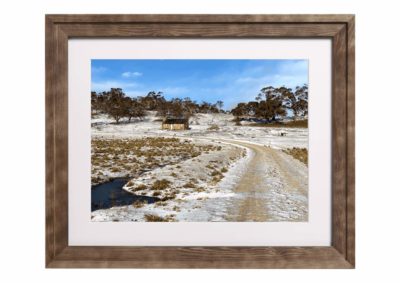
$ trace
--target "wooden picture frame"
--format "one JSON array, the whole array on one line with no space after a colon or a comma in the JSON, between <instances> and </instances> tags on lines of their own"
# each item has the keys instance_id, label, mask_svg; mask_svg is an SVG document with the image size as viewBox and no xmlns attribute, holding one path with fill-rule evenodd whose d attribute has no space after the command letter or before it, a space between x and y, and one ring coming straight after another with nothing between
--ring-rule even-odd
<instances>
[{"instance_id":1,"label":"wooden picture frame","mask_svg":"<svg viewBox=\"0 0 400 283\"><path fill-rule=\"evenodd\" d=\"M354 34L355 22L354 15L46 15L46 268L102 267L123 268L355 268L355 139L354 135L355 119L355 41ZM69 246L68 241L68 44L69 38L310 38L330 38L332 42L332 198L332 245L327 247L162 247L123 247Z\"/></svg>"}]
</instances>

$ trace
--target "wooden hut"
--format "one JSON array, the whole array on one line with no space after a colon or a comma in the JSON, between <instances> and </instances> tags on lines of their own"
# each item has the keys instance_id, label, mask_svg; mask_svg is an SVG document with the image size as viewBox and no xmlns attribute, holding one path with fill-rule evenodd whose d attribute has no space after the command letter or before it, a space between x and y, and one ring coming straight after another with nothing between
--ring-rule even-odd
<instances>
[{"instance_id":1,"label":"wooden hut","mask_svg":"<svg viewBox=\"0 0 400 283\"><path fill-rule=\"evenodd\" d=\"M161 129L166 130L188 130L189 128L189 122L187 118L164 118L163 120Z\"/></svg>"}]
</instances>

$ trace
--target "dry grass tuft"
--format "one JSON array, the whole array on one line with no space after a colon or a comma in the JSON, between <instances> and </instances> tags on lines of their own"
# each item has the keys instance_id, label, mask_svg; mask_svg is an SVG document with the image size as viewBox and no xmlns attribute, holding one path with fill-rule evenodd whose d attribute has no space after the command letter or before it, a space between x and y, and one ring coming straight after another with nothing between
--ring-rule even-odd
<instances>
[{"instance_id":1,"label":"dry grass tuft","mask_svg":"<svg viewBox=\"0 0 400 283\"><path fill-rule=\"evenodd\" d=\"M147 222L171 222L175 221L175 220L173 215L167 215L166 217L162 217L157 215L151 214L145 214L144 217Z\"/></svg>"},{"instance_id":2,"label":"dry grass tuft","mask_svg":"<svg viewBox=\"0 0 400 283\"><path fill-rule=\"evenodd\" d=\"M134 188L133 187L133 191L139 191L146 190L147 189L146 185L142 184L139 185Z\"/></svg>"},{"instance_id":3,"label":"dry grass tuft","mask_svg":"<svg viewBox=\"0 0 400 283\"><path fill-rule=\"evenodd\" d=\"M218 125L214 124L213 124L206 130L214 131L218 131L220 129Z\"/></svg>"},{"instance_id":4,"label":"dry grass tuft","mask_svg":"<svg viewBox=\"0 0 400 283\"><path fill-rule=\"evenodd\" d=\"M217 171L219 170L215 170L211 172L211 176L216 176L221 175L221 172Z\"/></svg>"},{"instance_id":5,"label":"dry grass tuft","mask_svg":"<svg viewBox=\"0 0 400 283\"><path fill-rule=\"evenodd\" d=\"M151 188L153 190L163 190L169 187L171 183L171 182L165 179L160 179L162 180L156 180L153 184Z\"/></svg>"},{"instance_id":6,"label":"dry grass tuft","mask_svg":"<svg viewBox=\"0 0 400 283\"><path fill-rule=\"evenodd\" d=\"M133 202L132 205L132 206L136 208L140 208L144 206L144 205L148 203L147 202L146 200L140 201L141 200L137 200Z\"/></svg>"},{"instance_id":7,"label":"dry grass tuft","mask_svg":"<svg viewBox=\"0 0 400 283\"><path fill-rule=\"evenodd\" d=\"M290 155L294 158L302 162L306 165L308 166L308 150L305 148L300 148L294 147L294 148L282 150L287 154Z\"/></svg>"},{"instance_id":8,"label":"dry grass tuft","mask_svg":"<svg viewBox=\"0 0 400 283\"><path fill-rule=\"evenodd\" d=\"M155 215L151 214L148 214L144 215L146 221L149 222L168 222L168 220L167 219L160 216Z\"/></svg>"},{"instance_id":9,"label":"dry grass tuft","mask_svg":"<svg viewBox=\"0 0 400 283\"><path fill-rule=\"evenodd\" d=\"M198 187L194 189L196 190L194 191L199 192L203 192L207 190L203 187Z\"/></svg>"},{"instance_id":10,"label":"dry grass tuft","mask_svg":"<svg viewBox=\"0 0 400 283\"><path fill-rule=\"evenodd\" d=\"M191 182L187 182L187 183L183 185L183 187L188 188L196 188L196 186L193 182L189 181Z\"/></svg>"},{"instance_id":11,"label":"dry grass tuft","mask_svg":"<svg viewBox=\"0 0 400 283\"><path fill-rule=\"evenodd\" d=\"M216 175L218 176L214 176L212 180L212 184L216 184L222 180L222 176L220 175Z\"/></svg>"},{"instance_id":12,"label":"dry grass tuft","mask_svg":"<svg viewBox=\"0 0 400 283\"><path fill-rule=\"evenodd\" d=\"M214 165L210 163L211 164L206 165L206 168L211 169L211 170L214 169Z\"/></svg>"}]
</instances>

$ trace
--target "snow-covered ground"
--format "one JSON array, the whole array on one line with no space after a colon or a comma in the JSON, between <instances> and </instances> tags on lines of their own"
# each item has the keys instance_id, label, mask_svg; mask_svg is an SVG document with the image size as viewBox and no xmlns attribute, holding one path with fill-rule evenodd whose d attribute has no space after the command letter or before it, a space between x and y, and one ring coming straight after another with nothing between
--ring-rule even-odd
<instances>
[{"instance_id":1,"label":"snow-covered ground","mask_svg":"<svg viewBox=\"0 0 400 283\"><path fill-rule=\"evenodd\" d=\"M276 128L248 126L242 122L242 126L236 126L231 115L225 114L198 114L190 120L190 130L184 131L171 131L161 130L161 121L151 112L143 121L135 121L128 123L114 124L111 120L103 116L92 119L92 139L97 140L113 140L130 139L135 140L147 137L176 137L181 143L188 142L199 147L208 145L212 149L192 158L177 159L162 166L151 168L146 172L133 177L123 188L137 195L157 197L160 201L151 204L141 203L92 211L92 221L145 221L150 216L162 217L171 221L233 221L228 217L232 212L232 206L240 203L246 194L237 192L236 188L256 152L245 144L252 144L278 150L295 147L308 148L308 130L303 128ZM307 219L307 195L287 191L287 197L281 183L277 188L272 188L269 193L278 194L285 201L276 205L276 212L273 205L265 209L269 214L277 216L267 221L288 221L302 219ZM294 162L307 175L307 171L306 166L286 155L281 153ZM300 199L300 203L293 208L293 200ZM307 176L301 183L302 188L307 185ZM291 212L285 214L286 204ZM294 219L283 215L293 215ZM303 215L297 215L299 210ZM254 219L248 221L258 221Z\"/></svg>"}]
</instances>

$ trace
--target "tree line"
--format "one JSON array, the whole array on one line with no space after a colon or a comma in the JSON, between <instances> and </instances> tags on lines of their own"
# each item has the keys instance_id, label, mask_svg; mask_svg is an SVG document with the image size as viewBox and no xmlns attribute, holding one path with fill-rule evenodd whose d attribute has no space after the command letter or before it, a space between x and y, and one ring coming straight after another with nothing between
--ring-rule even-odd
<instances>
[{"instance_id":1,"label":"tree line","mask_svg":"<svg viewBox=\"0 0 400 283\"><path fill-rule=\"evenodd\" d=\"M265 87L261 89L259 94L255 97L255 101L251 101L246 103L239 103L231 112L236 118L237 123L240 123L240 120L244 118L257 118L265 120L267 122L273 122L280 118L287 117L289 111L292 112L294 118L307 117L308 113L308 85L300 86L298 86L293 90L284 86L276 88L271 86Z\"/></svg>"},{"instance_id":2,"label":"tree line","mask_svg":"<svg viewBox=\"0 0 400 283\"><path fill-rule=\"evenodd\" d=\"M162 92L151 91L145 96L141 96L132 98L126 95L121 88L112 88L108 91L100 92L99 93L91 92L91 99L92 115L101 114L106 114L113 118L117 124L120 122L122 118L127 118L130 123L132 118L137 118L141 119L146 116L146 111L156 111L158 116L163 117L188 118L197 113L219 113L224 112L223 108L223 102L218 100L215 104L203 101L199 103L189 98L173 98L168 100L164 97Z\"/></svg>"},{"instance_id":3,"label":"tree line","mask_svg":"<svg viewBox=\"0 0 400 283\"><path fill-rule=\"evenodd\" d=\"M218 101L215 103L204 102L199 103L189 98L173 98L168 100L164 97L162 92L151 91L145 96L141 96L132 98L126 95L121 88L112 88L108 91L100 92L91 92L91 97L92 115L99 114L106 114L113 118L117 124L123 118L127 118L130 123L132 118L137 118L141 119L146 116L146 111L156 111L156 115L162 117L188 118L198 113L226 113L223 109L223 101ZM237 124L244 118L257 118L265 120L267 122L272 122L287 116L290 111L295 118L301 117L303 118L308 115L308 84L302 86L298 86L293 90L284 86L276 88L271 86L262 88L254 101L240 103L229 112L236 117Z\"/></svg>"}]
</instances>

